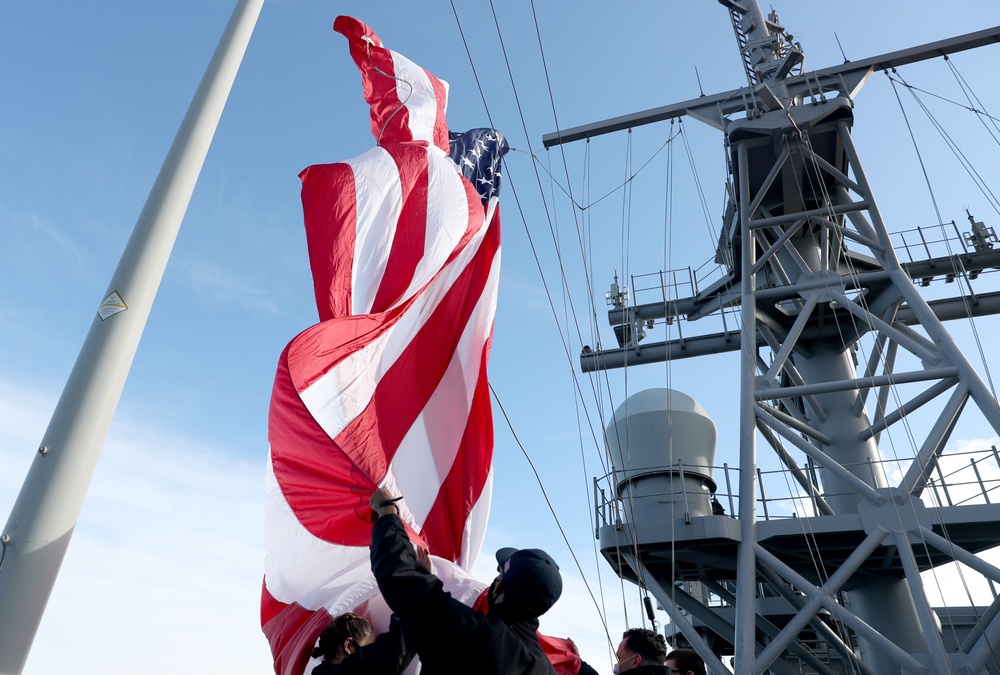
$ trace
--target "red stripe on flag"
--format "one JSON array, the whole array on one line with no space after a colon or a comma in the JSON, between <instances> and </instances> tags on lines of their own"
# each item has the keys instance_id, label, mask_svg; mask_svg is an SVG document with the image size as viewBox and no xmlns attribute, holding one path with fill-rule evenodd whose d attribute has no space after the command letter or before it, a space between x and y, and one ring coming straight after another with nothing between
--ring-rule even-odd
<instances>
[{"instance_id":1,"label":"red stripe on flag","mask_svg":"<svg viewBox=\"0 0 1000 675\"><path fill-rule=\"evenodd\" d=\"M305 407L293 385L287 356L297 340L283 352L276 375L269 413L269 441L271 445L273 471L286 499L303 525L316 536L334 543L366 547L370 544L371 516L369 497L376 484L369 478L371 469L384 471L386 464L375 455L371 459L377 466L360 469L323 430Z\"/></svg>"},{"instance_id":2,"label":"red stripe on flag","mask_svg":"<svg viewBox=\"0 0 1000 675\"><path fill-rule=\"evenodd\" d=\"M269 593L265 584L262 590L262 618L267 604L270 612L280 606L281 608L271 619L263 623L262 629L269 642L274 661L274 670L277 675L301 675L310 657L310 651L322 631L329 623L332 617L325 609L314 611L308 610L295 603L286 605L274 599Z\"/></svg>"},{"instance_id":3,"label":"red stripe on flag","mask_svg":"<svg viewBox=\"0 0 1000 675\"><path fill-rule=\"evenodd\" d=\"M409 302L381 315L361 315L342 317L313 326L299 334L287 347L289 367L295 389L301 393L344 359L376 340L397 322L409 306Z\"/></svg>"},{"instance_id":4,"label":"red stripe on flag","mask_svg":"<svg viewBox=\"0 0 1000 675\"><path fill-rule=\"evenodd\" d=\"M357 201L353 170L349 164L338 163L310 166L299 174L303 185L302 199L307 242L320 321L352 314L352 275L356 233Z\"/></svg>"},{"instance_id":5,"label":"red stripe on flag","mask_svg":"<svg viewBox=\"0 0 1000 675\"><path fill-rule=\"evenodd\" d=\"M484 347L476 389L462 441L454 462L423 525L422 533L426 541L428 550L441 557L456 561L462 553L462 540L454 538L453 533L462 531L466 521L482 494L491 466L494 441L491 404L487 378L487 359L491 344L489 339ZM482 452L487 447L490 452Z\"/></svg>"},{"instance_id":6,"label":"red stripe on flag","mask_svg":"<svg viewBox=\"0 0 1000 675\"><path fill-rule=\"evenodd\" d=\"M365 100L370 104L370 120L373 136L377 139L394 142L413 140L408 130L408 113L396 94L395 68L390 51L381 46L381 40L366 24L351 17L338 16L334 22L333 29L348 38L350 53L361 73Z\"/></svg>"},{"instance_id":7,"label":"red stripe on flag","mask_svg":"<svg viewBox=\"0 0 1000 675\"><path fill-rule=\"evenodd\" d=\"M437 107L434 126L433 137L434 143L447 153L450 151L450 143L449 132L446 117L447 89L443 82L424 68L424 71L434 87L435 99Z\"/></svg>"},{"instance_id":8,"label":"red stripe on flag","mask_svg":"<svg viewBox=\"0 0 1000 675\"><path fill-rule=\"evenodd\" d=\"M402 203L399 221L385 267L385 272L371 308L372 313L383 311L398 303L410 285L418 264L424 255L427 227L428 179L428 157L426 148L410 145L393 144L383 147L395 162L399 173Z\"/></svg>"},{"instance_id":9,"label":"red stripe on flag","mask_svg":"<svg viewBox=\"0 0 1000 675\"><path fill-rule=\"evenodd\" d=\"M279 601L272 596L268 590L265 578L262 585L261 602L261 624L262 628L285 609L290 605Z\"/></svg>"}]
</instances>

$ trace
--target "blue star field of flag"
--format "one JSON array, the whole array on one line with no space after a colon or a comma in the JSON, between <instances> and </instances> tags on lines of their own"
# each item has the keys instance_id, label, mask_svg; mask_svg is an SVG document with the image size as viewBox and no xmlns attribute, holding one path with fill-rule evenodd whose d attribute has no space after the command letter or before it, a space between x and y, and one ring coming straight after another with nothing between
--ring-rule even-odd
<instances>
[{"instance_id":1,"label":"blue star field of flag","mask_svg":"<svg viewBox=\"0 0 1000 675\"><path fill-rule=\"evenodd\" d=\"M478 128L462 133L451 132L449 136L450 144L450 156L464 175L476 189L484 204L499 193L501 178L501 160L510 148L502 133L494 129Z\"/></svg>"}]
</instances>

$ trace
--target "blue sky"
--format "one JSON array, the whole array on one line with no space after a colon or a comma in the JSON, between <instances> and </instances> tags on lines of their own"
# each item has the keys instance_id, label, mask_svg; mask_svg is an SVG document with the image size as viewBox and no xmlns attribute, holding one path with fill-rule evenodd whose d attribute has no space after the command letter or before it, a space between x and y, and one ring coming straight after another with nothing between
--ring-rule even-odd
<instances>
[{"instance_id":1,"label":"blue sky","mask_svg":"<svg viewBox=\"0 0 1000 675\"><path fill-rule=\"evenodd\" d=\"M590 518L591 476L603 473L592 431L628 391L668 382L700 401L719 424L720 461L735 462L735 361L725 356L609 377L613 393L595 403L590 382L578 375L587 399L575 404L571 372L582 344L594 344L595 313L603 342L614 341L604 319L603 295L616 269L636 274L699 265L711 257L723 200L722 137L690 120L684 123L709 210L707 220L695 198L685 148L662 150L632 186L576 217L541 168L537 177L528 150L564 185L567 170L578 202L595 199L622 184L630 151L634 171L664 143L669 125L624 134L593 143L589 186L583 182L583 143L561 152L541 150L543 133L698 96L700 79L705 94L737 87L744 81L726 11L711 0L550 3L543 7L517 0L496 7L506 60L488 7L457 8L476 71L472 69L449 3L267 1L216 135L141 343L83 513L27 667L27 673L150 671L270 673L270 658L256 622L263 554L262 516L267 404L277 357L290 338L316 321L300 212L298 172L308 165L354 157L373 145L358 75L342 38L330 29L338 13L367 21L387 44L451 83L449 123L456 131L493 123L511 142L503 204L506 243L490 378L538 472L595 595L602 582L611 636L640 620L635 592L624 594L606 565L596 563ZM0 120L0 515L9 510L133 225L233 6L233 0L176 0L170 3L8 3L0 12L0 85L7 96ZM834 16L802 2L776 5L783 23L804 45L809 68L841 63L835 32L849 58L855 59L996 25L1000 8L985 0L942 4L915 0L902 13L886 4L848 0ZM569 591L542 629L576 639L587 658L605 672L611 669L600 619L523 455L497 411L496 494L486 550L508 545L546 547L564 566ZM892 90L878 73L858 97L855 137L892 231L937 222ZM965 206L993 227L1000 222L911 101L907 102L943 218L964 224ZM995 143L971 114L934 99L963 148L992 185L997 184ZM995 87L996 46L952 59L992 114L1000 116ZM940 61L903 70L907 81L949 99L962 100L950 70ZM676 167L674 201L664 206L664 166L669 157ZM580 269L576 223L588 229L589 272ZM560 289L558 244L572 297L572 309ZM966 438L990 435L973 427Z\"/></svg>"}]
</instances>

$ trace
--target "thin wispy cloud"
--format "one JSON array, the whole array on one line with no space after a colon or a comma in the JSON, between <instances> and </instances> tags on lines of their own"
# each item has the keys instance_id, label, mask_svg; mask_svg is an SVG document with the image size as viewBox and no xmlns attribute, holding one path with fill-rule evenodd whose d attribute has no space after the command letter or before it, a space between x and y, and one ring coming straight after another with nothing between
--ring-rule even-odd
<instances>
[{"instance_id":1,"label":"thin wispy cloud","mask_svg":"<svg viewBox=\"0 0 1000 675\"><path fill-rule=\"evenodd\" d=\"M501 277L500 286L500 292L501 298L516 298L517 307L521 310L528 309L539 312L544 312L545 316L551 316L551 306L546 294L546 288L537 277L537 272L533 279L517 276L516 272L505 270ZM549 292L554 294L553 301L558 310L562 312L562 290L561 281L548 280Z\"/></svg>"},{"instance_id":2,"label":"thin wispy cloud","mask_svg":"<svg viewBox=\"0 0 1000 675\"><path fill-rule=\"evenodd\" d=\"M47 220L44 216L34 213L24 213L18 220L21 227L31 228L45 235L48 244L54 244L65 252L78 264L83 264L83 255L80 247L73 237L68 236L59 228ZM48 254L51 255L51 250L46 249Z\"/></svg>"},{"instance_id":3,"label":"thin wispy cloud","mask_svg":"<svg viewBox=\"0 0 1000 675\"><path fill-rule=\"evenodd\" d=\"M262 559L263 468L237 461L228 449L201 443L174 431L136 420L118 419L113 426L28 661L25 673L68 672L102 674L135 672L136 664L155 662L157 672L213 672L272 673L271 660L258 620ZM56 400L53 393L31 391L0 380L0 467L0 507L6 519Z\"/></svg>"},{"instance_id":4,"label":"thin wispy cloud","mask_svg":"<svg viewBox=\"0 0 1000 675\"><path fill-rule=\"evenodd\" d=\"M178 260L174 269L182 277L184 285L199 294L221 303L237 305L245 309L255 312L276 315L280 313L276 293L271 289L258 287L258 280L244 275L239 275L219 265L207 261L188 258Z\"/></svg>"}]
</instances>

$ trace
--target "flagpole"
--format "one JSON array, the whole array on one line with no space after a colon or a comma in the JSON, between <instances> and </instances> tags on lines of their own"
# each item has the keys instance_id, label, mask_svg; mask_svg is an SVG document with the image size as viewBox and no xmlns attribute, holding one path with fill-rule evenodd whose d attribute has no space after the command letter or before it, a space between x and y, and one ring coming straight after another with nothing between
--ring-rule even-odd
<instances>
[{"instance_id":1,"label":"flagpole","mask_svg":"<svg viewBox=\"0 0 1000 675\"><path fill-rule=\"evenodd\" d=\"M239 0L208 66L157 177L105 294L0 538L0 673L21 674L67 549L105 439L170 254L220 118L265 0Z\"/></svg>"}]
</instances>

